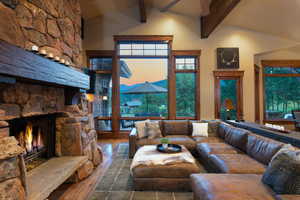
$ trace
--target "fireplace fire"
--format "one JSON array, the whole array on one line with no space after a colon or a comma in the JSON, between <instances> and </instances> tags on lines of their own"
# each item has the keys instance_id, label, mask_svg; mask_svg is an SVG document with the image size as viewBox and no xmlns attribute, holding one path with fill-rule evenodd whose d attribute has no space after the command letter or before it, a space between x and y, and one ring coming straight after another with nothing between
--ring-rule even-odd
<instances>
[{"instance_id":1,"label":"fireplace fire","mask_svg":"<svg viewBox=\"0 0 300 200\"><path fill-rule=\"evenodd\" d=\"M9 121L10 127L10 135L15 137L19 141L19 145L25 149L24 155L26 166L28 171L36 167L46 161L50 158L55 156L55 115L43 115L37 116L24 118L20 118Z\"/></svg>"}]
</instances>

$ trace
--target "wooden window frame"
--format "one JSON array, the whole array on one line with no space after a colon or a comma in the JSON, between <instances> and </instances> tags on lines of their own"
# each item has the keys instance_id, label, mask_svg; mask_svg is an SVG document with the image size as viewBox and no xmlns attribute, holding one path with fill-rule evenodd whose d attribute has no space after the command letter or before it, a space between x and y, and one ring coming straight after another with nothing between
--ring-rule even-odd
<instances>
[{"instance_id":1,"label":"wooden window frame","mask_svg":"<svg viewBox=\"0 0 300 200\"><path fill-rule=\"evenodd\" d=\"M175 110L175 119L189 119L200 120L200 62L201 50L173 50L172 53L172 63L174 70L173 69L173 74L170 75L174 77L174 84L171 86L175 88L174 90L175 106L171 109ZM176 114L176 74L178 73L194 73L196 77L195 78L196 85L195 86L195 117L177 117ZM196 63L195 69L186 69L180 70L182 69L176 69L176 57L185 57L191 56L196 58Z\"/></svg>"},{"instance_id":2,"label":"wooden window frame","mask_svg":"<svg viewBox=\"0 0 300 200\"><path fill-rule=\"evenodd\" d=\"M300 68L300 60L263 60L261 61L262 69L262 77L263 85L262 83L263 89L263 123L272 123L285 125L286 124L294 124L294 121L290 120L278 119L277 121L276 119L272 120L268 120L266 117L266 106L265 87L265 77L300 77L300 73L298 74L266 74L265 72L265 68L268 67L272 67L283 68L287 67L296 68Z\"/></svg>"},{"instance_id":3,"label":"wooden window frame","mask_svg":"<svg viewBox=\"0 0 300 200\"><path fill-rule=\"evenodd\" d=\"M90 59L95 58L103 58L108 57L113 59L112 66L112 70L97 70L96 73L101 74L112 74L112 81L113 85L112 92L112 113L111 117L98 117L94 119L99 120L112 120L112 131L101 131L100 138L122 138L127 137L129 131L124 131L120 130L120 124L121 120L142 120L149 119L153 120L170 119L200 119L200 60L201 50L172 50L173 36L169 35L136 35L138 36L131 35L121 36L123 35L118 35L113 37L115 42L114 50L86 50L87 60L87 65L90 69ZM131 41L129 40L138 41L168 41L169 46L168 59L168 118L160 117L121 117L120 108L120 70L118 62L120 58L125 56L118 55L118 45L119 41ZM176 73L196 73L196 89L195 93L196 97L195 107L195 117L176 117ZM196 56L197 68L194 70L176 70L175 59L176 56ZM142 56L141 58L149 57L147 56Z\"/></svg>"},{"instance_id":4,"label":"wooden window frame","mask_svg":"<svg viewBox=\"0 0 300 200\"><path fill-rule=\"evenodd\" d=\"M91 68L90 63L90 59L97 58L112 58L112 62L114 62L114 60L113 58L115 54L115 51L113 50L87 50L86 53L86 58L87 66L90 70ZM113 137L113 129L112 126L110 131L103 131L97 130L97 133L100 133L101 138L109 138ZM112 72L114 70L95 70L95 73L100 74L109 74L113 75ZM95 117L94 119L97 120L111 120L112 122L113 114L112 112L112 116ZM112 108L113 110L113 105ZM114 85L113 86L114 88Z\"/></svg>"},{"instance_id":5,"label":"wooden window frame","mask_svg":"<svg viewBox=\"0 0 300 200\"><path fill-rule=\"evenodd\" d=\"M116 35L114 36L115 46L115 56L114 58L116 59L114 63L118 63L118 60L125 57L128 58L133 57L137 58L138 57L143 58L154 57L152 56L122 56L118 55L118 46L119 42L124 41L164 41L168 42L169 47L168 50L168 57L163 56L168 59L168 75L173 73L172 60L172 48L173 36L171 35ZM118 107L118 119L114 119L117 121L124 120L137 120L154 119L156 120L165 119L167 118L161 117L146 117L148 116L142 117L122 117L120 111L120 91L118 91L118 101L115 102L114 106ZM170 79L173 79L171 75L168 79L168 119L175 119L174 115L171 108L172 108L174 103L173 92L174 87L173 89ZM120 90L120 77L118 76L116 81L115 82L116 86L116 90ZM118 123L117 127L120 131L120 126ZM162 57L160 56L153 56L156 57ZM176 111L175 114L176 116Z\"/></svg>"},{"instance_id":6,"label":"wooden window frame","mask_svg":"<svg viewBox=\"0 0 300 200\"><path fill-rule=\"evenodd\" d=\"M220 80L237 80L237 87L238 85L237 92L237 101L239 102L237 108L237 118L238 120L242 120L244 115L243 112L243 81L244 71L215 71L213 72L214 74L215 102L215 118L218 119L220 118L220 111L221 107L220 96L221 98L220 89Z\"/></svg>"},{"instance_id":7,"label":"wooden window frame","mask_svg":"<svg viewBox=\"0 0 300 200\"><path fill-rule=\"evenodd\" d=\"M255 110L255 121L256 123L260 123L260 67L258 65L254 65L254 90L255 88L254 94Z\"/></svg>"}]
</instances>

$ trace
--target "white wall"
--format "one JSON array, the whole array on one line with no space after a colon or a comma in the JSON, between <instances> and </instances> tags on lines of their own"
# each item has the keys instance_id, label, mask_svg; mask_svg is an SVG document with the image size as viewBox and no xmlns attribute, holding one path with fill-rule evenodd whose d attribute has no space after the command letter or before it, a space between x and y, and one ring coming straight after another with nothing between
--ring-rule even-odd
<instances>
[{"instance_id":1,"label":"white wall","mask_svg":"<svg viewBox=\"0 0 300 200\"><path fill-rule=\"evenodd\" d=\"M244 119L254 122L254 55L260 53L288 47L295 45L295 42L285 39L253 31L230 26L220 25L208 39L200 39L200 20L196 18L187 17L179 15L167 13L162 13L157 10L152 9L148 16L147 23L143 24L139 23L138 20L130 15L122 15L119 13L111 13L108 15L94 18L87 21L85 28L85 39L83 44L84 50L111 50L114 48L113 35L174 35L173 50L187 50L202 49L200 68L201 66L201 95L201 118L210 119L214 119L214 82L213 71L216 70L216 48L221 47L240 47L240 70L245 70L244 83Z\"/></svg>"}]
</instances>

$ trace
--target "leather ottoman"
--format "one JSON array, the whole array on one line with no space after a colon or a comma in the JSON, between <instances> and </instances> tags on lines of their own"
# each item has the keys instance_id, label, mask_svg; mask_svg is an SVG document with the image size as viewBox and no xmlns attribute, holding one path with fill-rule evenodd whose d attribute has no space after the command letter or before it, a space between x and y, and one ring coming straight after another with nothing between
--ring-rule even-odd
<instances>
[{"instance_id":1,"label":"leather ottoman","mask_svg":"<svg viewBox=\"0 0 300 200\"><path fill-rule=\"evenodd\" d=\"M131 173L133 178L135 190L139 190L143 191L147 190L164 191L191 191L190 179L190 175L196 173L204 172L203 167L197 163L197 162L187 150L186 151L190 154L190 158L194 160L194 163L190 163L184 162L179 161L175 163L163 164L140 164L136 166L131 168ZM137 156L144 157L140 152L143 147L137 151L133 160L133 164L135 161ZM158 156L163 153L157 152L153 152L153 155ZM144 156L150 156L148 151L147 155Z\"/></svg>"}]
</instances>

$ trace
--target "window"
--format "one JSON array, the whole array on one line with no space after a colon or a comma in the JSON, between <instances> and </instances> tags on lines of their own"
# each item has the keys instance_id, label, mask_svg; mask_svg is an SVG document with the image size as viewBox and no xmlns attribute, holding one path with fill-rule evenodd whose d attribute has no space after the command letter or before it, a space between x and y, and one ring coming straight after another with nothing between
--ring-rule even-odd
<instances>
[{"instance_id":1,"label":"window","mask_svg":"<svg viewBox=\"0 0 300 200\"><path fill-rule=\"evenodd\" d=\"M200 76L199 65L200 51L171 51L173 36L126 36L114 36L116 47L115 51L87 51L88 63L90 68L97 74L96 88L98 98L93 107L97 114L95 118L97 130L102 134L116 134L120 136L126 132L130 131L136 121L147 119L155 120L162 119L200 119L200 91L199 93Z\"/></svg>"},{"instance_id":2,"label":"window","mask_svg":"<svg viewBox=\"0 0 300 200\"><path fill-rule=\"evenodd\" d=\"M93 96L92 105L93 113L95 120L95 128L99 133L103 134L112 133L112 98L113 90L112 73L113 59L114 51L86 51L87 54L89 69L93 71L94 80L94 91L92 95Z\"/></svg>"},{"instance_id":3,"label":"window","mask_svg":"<svg viewBox=\"0 0 300 200\"><path fill-rule=\"evenodd\" d=\"M292 120L292 116L291 111L295 110L300 108L300 66L293 62L289 63L287 60L286 63L282 63L282 60L276 67L276 63L273 62L263 61L264 71L264 93L265 109L265 120L288 120Z\"/></svg>"},{"instance_id":4,"label":"window","mask_svg":"<svg viewBox=\"0 0 300 200\"><path fill-rule=\"evenodd\" d=\"M147 56L154 57L167 57L168 55L168 42L158 41L149 41L151 42L143 41L129 41L124 42L119 42L118 49L120 57L121 56L126 56L124 57L130 56L143 57Z\"/></svg>"},{"instance_id":5,"label":"window","mask_svg":"<svg viewBox=\"0 0 300 200\"><path fill-rule=\"evenodd\" d=\"M167 78L168 70L168 60L161 58L141 58L137 59L129 58L128 59L122 58L120 62L126 63L127 69L131 72L129 76L120 78L120 103L121 117L167 117L168 113L168 82Z\"/></svg>"},{"instance_id":6,"label":"window","mask_svg":"<svg viewBox=\"0 0 300 200\"><path fill-rule=\"evenodd\" d=\"M195 97L196 75L193 73L176 73L176 116L179 117L195 117L195 104L196 100Z\"/></svg>"},{"instance_id":7,"label":"window","mask_svg":"<svg viewBox=\"0 0 300 200\"><path fill-rule=\"evenodd\" d=\"M197 88L199 88L199 80L196 78L199 76L198 61L198 56L200 53L199 51L198 54L194 56L186 55L190 52L182 52L174 51L175 57L175 70L176 86L175 84L176 90L176 118L197 118L199 115L199 95L197 92ZM179 54L185 54L184 56Z\"/></svg>"}]
</instances>

